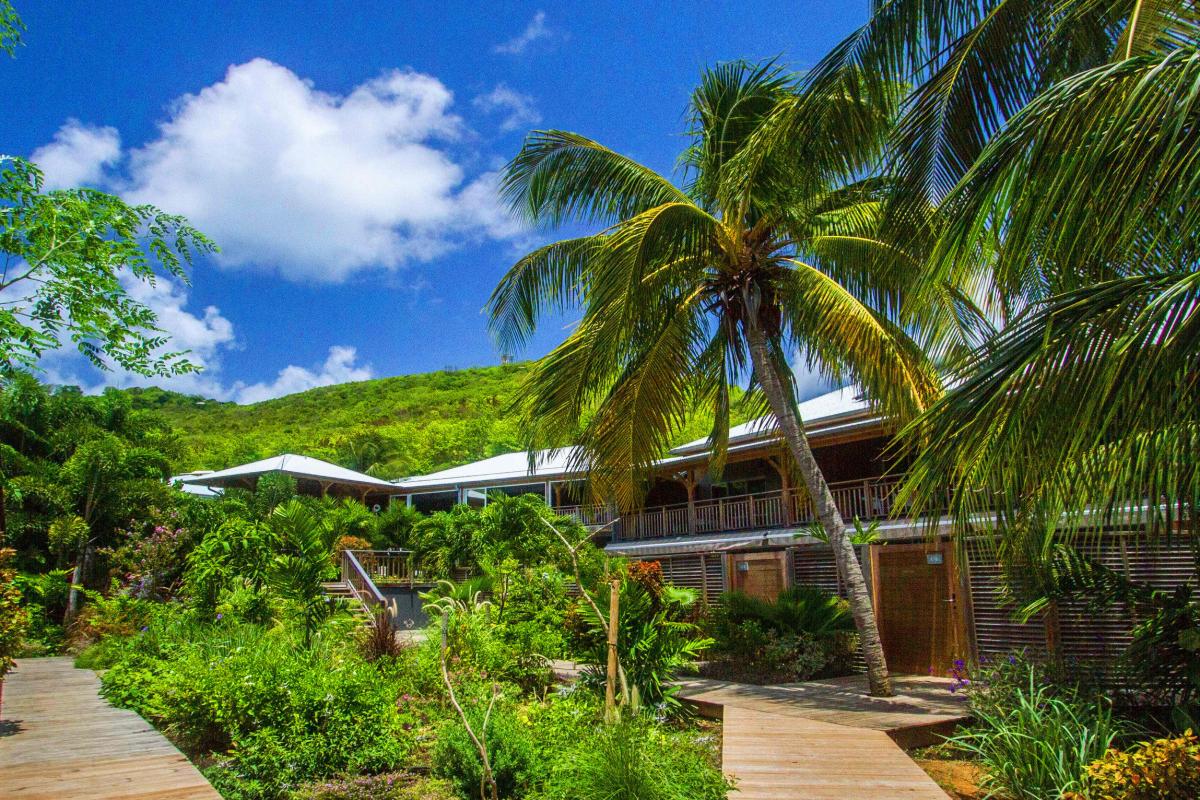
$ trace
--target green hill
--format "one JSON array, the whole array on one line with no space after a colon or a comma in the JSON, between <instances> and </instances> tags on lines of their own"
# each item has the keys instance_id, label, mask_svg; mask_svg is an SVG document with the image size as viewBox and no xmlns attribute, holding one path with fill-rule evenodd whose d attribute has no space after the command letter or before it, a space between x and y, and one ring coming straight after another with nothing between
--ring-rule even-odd
<instances>
[{"instance_id":1,"label":"green hill","mask_svg":"<svg viewBox=\"0 0 1200 800\"><path fill-rule=\"evenodd\" d=\"M410 375L323 387L251 405L239 405L153 388L126 390L135 408L153 410L165 416L179 432L191 454L178 466L180 470L219 469L287 452L310 455L387 478L421 474L521 449L516 422L506 413L531 365L527 363ZM707 434L708 414L700 414L676 439L681 443Z\"/></svg>"},{"instance_id":2,"label":"green hill","mask_svg":"<svg viewBox=\"0 0 1200 800\"><path fill-rule=\"evenodd\" d=\"M191 451L191 460L179 467L187 469L217 469L286 452L303 453L390 478L431 471L519 449L516 426L504 413L529 367L528 363L386 378L319 388L243 407L154 388L127 390L136 408L154 410L165 416L178 430Z\"/></svg>"}]
</instances>

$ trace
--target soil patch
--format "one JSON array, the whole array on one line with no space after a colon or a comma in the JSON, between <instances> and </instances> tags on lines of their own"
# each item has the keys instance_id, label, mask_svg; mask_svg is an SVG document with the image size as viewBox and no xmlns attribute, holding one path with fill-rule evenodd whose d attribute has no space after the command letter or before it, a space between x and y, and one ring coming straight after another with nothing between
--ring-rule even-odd
<instances>
[{"instance_id":1,"label":"soil patch","mask_svg":"<svg viewBox=\"0 0 1200 800\"><path fill-rule=\"evenodd\" d=\"M981 800L986 794L979 784L984 772L976 762L962 760L915 758L916 763L944 790L955 800Z\"/></svg>"}]
</instances>

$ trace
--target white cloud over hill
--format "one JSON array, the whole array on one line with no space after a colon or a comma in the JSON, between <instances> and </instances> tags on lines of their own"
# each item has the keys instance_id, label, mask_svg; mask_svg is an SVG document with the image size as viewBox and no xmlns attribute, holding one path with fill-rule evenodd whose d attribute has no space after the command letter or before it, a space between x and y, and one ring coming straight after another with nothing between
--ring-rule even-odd
<instances>
[{"instance_id":1,"label":"white cloud over hill","mask_svg":"<svg viewBox=\"0 0 1200 800\"><path fill-rule=\"evenodd\" d=\"M50 141L30 155L44 170L48 189L90 184L186 217L221 247L215 263L227 269L257 269L300 283L341 283L369 270L395 270L410 262L432 260L473 240L514 242L527 233L497 198L498 173L475 166L490 163L477 138L453 109L453 93L435 77L410 70L391 69L342 93L326 92L282 65L260 58L229 67L222 80L171 102L153 137L139 146L123 148L118 129L68 119ZM239 346L232 322L214 306L189 311L189 288L166 278L153 286L130 281L130 294L156 312L175 349L185 349L204 372L155 380L119 371L94 376L71 347L46 359L47 379L90 387L151 385L249 403L318 386L373 377L372 367L360 363L354 346L333 345L323 363L286 366L271 380L248 384L222 378L221 354ZM501 84L467 106L478 114L494 116L504 131L535 123L540 118L532 98Z\"/></svg>"},{"instance_id":2,"label":"white cloud over hill","mask_svg":"<svg viewBox=\"0 0 1200 800\"><path fill-rule=\"evenodd\" d=\"M97 183L135 202L147 202L186 217L221 246L220 264L277 271L283 278L300 282L342 282L361 270L398 267L409 261L428 261L453 249L469 237L508 238L519 232L493 191L495 175L470 176L462 162L473 160L473 154L458 155L468 129L451 110L453 95L436 77L408 70L390 70L342 95L325 92L281 65L260 58L230 67L222 81L175 100L155 139L122 154L117 130L68 121L52 142L33 154L55 186ZM481 108L505 114L500 126L537 118L530 98L499 86ZM106 170L123 158L120 178Z\"/></svg>"}]
</instances>

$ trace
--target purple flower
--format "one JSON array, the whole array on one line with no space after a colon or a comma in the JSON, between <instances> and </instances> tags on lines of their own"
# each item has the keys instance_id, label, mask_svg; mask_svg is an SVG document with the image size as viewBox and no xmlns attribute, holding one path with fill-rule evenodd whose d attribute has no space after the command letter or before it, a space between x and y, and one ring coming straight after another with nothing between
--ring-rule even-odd
<instances>
[{"instance_id":1,"label":"purple flower","mask_svg":"<svg viewBox=\"0 0 1200 800\"><path fill-rule=\"evenodd\" d=\"M216 620L219 621L224 618L223 617L223 613L218 613L216 616Z\"/></svg>"}]
</instances>

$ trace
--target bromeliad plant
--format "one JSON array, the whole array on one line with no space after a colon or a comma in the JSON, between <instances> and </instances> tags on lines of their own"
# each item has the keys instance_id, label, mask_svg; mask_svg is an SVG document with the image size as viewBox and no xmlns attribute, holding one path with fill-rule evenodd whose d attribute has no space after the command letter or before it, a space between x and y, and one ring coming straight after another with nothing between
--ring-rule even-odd
<instances>
[{"instance_id":1,"label":"bromeliad plant","mask_svg":"<svg viewBox=\"0 0 1200 800\"><path fill-rule=\"evenodd\" d=\"M682 154L683 186L579 134L551 130L531 133L506 172L502 190L514 209L535 224L554 227L570 222L606 226L600 232L550 244L523 257L500 282L489 303L492 330L505 351L527 343L543 313L581 308L583 317L567 340L539 362L528 380L523 421L530 450L577 441L575 466L589 471L596 493L627 508L638 504L642 483L694 407L711 406L715 420L710 439L718 472L726 451L734 389L749 381L744 410L773 415L839 562L863 644L873 694L891 691L870 600L846 528L804 433L789 356L802 351L811 366L833 381L857 380L874 403L902 418L923 410L940 389L934 372L898 320L914 261L873 236L886 182L863 178L880 148L890 118L853 92L839 91L808 99L858 121L850 128L829 126L819 154L802 141L767 158L752 158L764 120L794 99L792 81L775 67L733 63L707 71L690 104L692 145Z\"/></svg>"}]
</instances>

